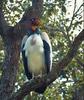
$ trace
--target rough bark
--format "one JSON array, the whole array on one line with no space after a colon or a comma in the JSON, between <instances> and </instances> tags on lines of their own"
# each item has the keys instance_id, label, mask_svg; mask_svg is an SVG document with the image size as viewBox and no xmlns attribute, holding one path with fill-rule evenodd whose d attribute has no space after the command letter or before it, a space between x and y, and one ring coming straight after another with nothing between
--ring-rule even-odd
<instances>
[{"instance_id":1,"label":"rough bark","mask_svg":"<svg viewBox=\"0 0 84 100\"><path fill-rule=\"evenodd\" d=\"M3 36L4 36L4 35L7 31L9 27L6 21L5 20L4 15L2 11L2 7L1 9L2 5L2 2L0 5L0 35Z\"/></svg>"},{"instance_id":2,"label":"rough bark","mask_svg":"<svg viewBox=\"0 0 84 100\"><path fill-rule=\"evenodd\" d=\"M13 39L8 37L9 38L6 38L4 42L5 44L5 60L3 66L3 68L2 72L3 70L2 74L0 86L0 100L9 100L7 99L11 96L11 92L12 93L14 89L14 85L16 80L16 77L18 69L19 54L19 48L18 41L14 39L13 41Z\"/></svg>"},{"instance_id":3,"label":"rough bark","mask_svg":"<svg viewBox=\"0 0 84 100\"><path fill-rule=\"evenodd\" d=\"M80 87L75 89L74 93L73 94L73 99L71 100L84 100L84 85Z\"/></svg>"}]
</instances>

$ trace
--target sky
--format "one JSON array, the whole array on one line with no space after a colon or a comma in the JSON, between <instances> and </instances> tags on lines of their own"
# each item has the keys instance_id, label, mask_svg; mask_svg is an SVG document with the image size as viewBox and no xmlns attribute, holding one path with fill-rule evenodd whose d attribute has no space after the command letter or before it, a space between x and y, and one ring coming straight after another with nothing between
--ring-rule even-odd
<instances>
[{"instance_id":1,"label":"sky","mask_svg":"<svg viewBox=\"0 0 84 100\"><path fill-rule=\"evenodd\" d=\"M68 10L67 14L67 17L71 18L73 14L74 5L74 1L76 0L71 0L72 1L68 4L73 6L67 6L67 12ZM75 10L77 10L83 2L83 0L77 0L76 6L77 5ZM83 13L84 11L81 13L81 14L83 21L84 19ZM67 0L67 2L70 1L70 0ZM84 28L83 24L82 27L83 28ZM82 9L83 10L83 6ZM68 14L69 13L71 14Z\"/></svg>"},{"instance_id":2,"label":"sky","mask_svg":"<svg viewBox=\"0 0 84 100\"><path fill-rule=\"evenodd\" d=\"M74 1L76 0L73 0L68 4L73 6L67 6L67 10L70 12L70 16L72 16L74 7ZM77 4L76 9L77 10L83 2L83 0L77 0L76 6ZM69 1L71 0L66 0Z\"/></svg>"}]
</instances>

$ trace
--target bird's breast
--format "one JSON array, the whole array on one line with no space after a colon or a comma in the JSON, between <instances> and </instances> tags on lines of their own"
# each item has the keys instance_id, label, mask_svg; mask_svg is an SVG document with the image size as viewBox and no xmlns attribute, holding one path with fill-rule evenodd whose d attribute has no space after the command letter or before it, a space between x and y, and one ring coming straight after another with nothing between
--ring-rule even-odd
<instances>
[{"instance_id":1,"label":"bird's breast","mask_svg":"<svg viewBox=\"0 0 84 100\"><path fill-rule=\"evenodd\" d=\"M36 44L37 40L35 36L32 36L32 38L30 42L32 47L33 46Z\"/></svg>"},{"instance_id":2,"label":"bird's breast","mask_svg":"<svg viewBox=\"0 0 84 100\"><path fill-rule=\"evenodd\" d=\"M28 66L30 71L31 72L35 74L37 74L41 73L41 72L44 68L44 64L45 66L44 61L45 61L44 58L45 58L44 55L44 51L43 42L40 36L38 35L34 35L32 36L28 39L27 40L26 44L25 45L25 52L26 50L25 54L27 58L28 62Z\"/></svg>"},{"instance_id":3,"label":"bird's breast","mask_svg":"<svg viewBox=\"0 0 84 100\"><path fill-rule=\"evenodd\" d=\"M29 56L28 59L29 68L30 72L34 73L35 74L40 74L44 68L44 53L42 52L33 52L31 51L28 56Z\"/></svg>"}]
</instances>

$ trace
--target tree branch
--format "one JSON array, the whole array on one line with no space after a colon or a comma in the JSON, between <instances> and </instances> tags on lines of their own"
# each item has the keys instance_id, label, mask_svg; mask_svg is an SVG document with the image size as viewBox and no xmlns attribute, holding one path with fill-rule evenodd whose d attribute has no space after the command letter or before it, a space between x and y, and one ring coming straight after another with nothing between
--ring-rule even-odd
<instances>
[{"instance_id":1,"label":"tree branch","mask_svg":"<svg viewBox=\"0 0 84 100\"><path fill-rule=\"evenodd\" d=\"M75 11L75 8L76 4L74 7L73 15L69 26L67 30L69 32L73 23L74 18L78 15L77 14L81 8L82 7L84 6L84 2L83 4L81 4L79 8ZM76 2L76 0L75 0L75 4Z\"/></svg>"},{"instance_id":2,"label":"tree branch","mask_svg":"<svg viewBox=\"0 0 84 100\"><path fill-rule=\"evenodd\" d=\"M7 23L4 17L3 10L2 12L3 6L3 2L5 1L1 0L0 3L0 34L2 37L4 33L5 34L7 32L8 28L9 28Z\"/></svg>"},{"instance_id":3,"label":"tree branch","mask_svg":"<svg viewBox=\"0 0 84 100\"><path fill-rule=\"evenodd\" d=\"M27 82L15 93L14 93L10 99L11 100L21 100L32 91L34 90L39 86L43 84L46 84L47 86L58 78L60 74L61 70L63 70L66 66L67 68L67 66L72 60L74 56L75 56L80 45L84 39L84 28L74 40L72 44L70 49L69 50L67 54L59 63L55 64L53 64L53 68L51 72L47 75L43 76L42 78L38 78L38 77L34 79L30 80L32 81Z\"/></svg>"}]
</instances>

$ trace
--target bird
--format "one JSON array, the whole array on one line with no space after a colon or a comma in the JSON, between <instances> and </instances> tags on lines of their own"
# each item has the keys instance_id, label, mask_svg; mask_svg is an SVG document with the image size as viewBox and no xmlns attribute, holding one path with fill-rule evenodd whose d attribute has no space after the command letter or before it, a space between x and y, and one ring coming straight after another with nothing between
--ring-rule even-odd
<instances>
[{"instance_id":1,"label":"bird","mask_svg":"<svg viewBox=\"0 0 84 100\"><path fill-rule=\"evenodd\" d=\"M42 32L39 28L35 27L37 28L33 28L33 30L31 29L32 30L28 30L27 35L25 35L22 41L21 48L22 56L24 67L25 73L28 79L29 80L30 80L35 77L37 76L41 76L47 74L49 74L50 70L51 72L52 66L52 48L50 40L48 34L46 32ZM40 93L38 94L43 94L45 91L47 87L45 84L43 84L40 86L36 89L35 88L35 92Z\"/></svg>"}]
</instances>

